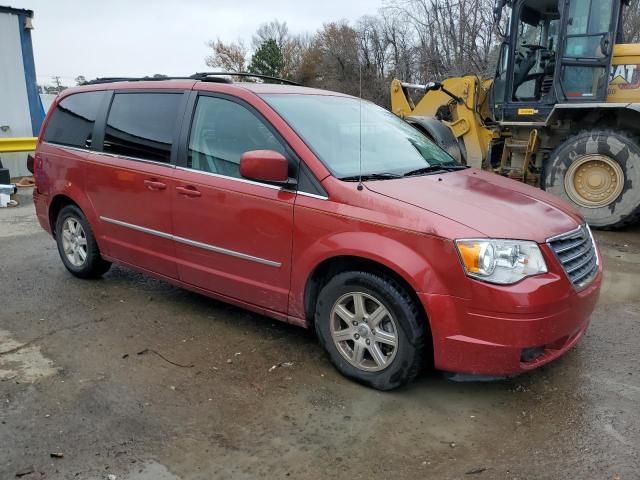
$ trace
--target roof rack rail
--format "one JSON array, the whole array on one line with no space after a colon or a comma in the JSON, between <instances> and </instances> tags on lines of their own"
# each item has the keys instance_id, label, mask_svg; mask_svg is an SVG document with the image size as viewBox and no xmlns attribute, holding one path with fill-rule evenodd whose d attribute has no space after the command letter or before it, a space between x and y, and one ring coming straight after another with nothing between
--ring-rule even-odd
<instances>
[{"instance_id":1,"label":"roof rack rail","mask_svg":"<svg viewBox=\"0 0 640 480\"><path fill-rule=\"evenodd\" d=\"M119 82L129 82L152 81L177 80L197 80L193 77L181 76L172 76L152 77L146 76L144 77L102 77L98 78L88 81L83 82L81 85L91 85L108 83ZM220 83L232 83L232 81L228 79L219 79Z\"/></svg>"},{"instance_id":2,"label":"roof rack rail","mask_svg":"<svg viewBox=\"0 0 640 480\"><path fill-rule=\"evenodd\" d=\"M302 86L301 84L293 81L277 77L253 73L247 72L199 72L189 77L195 79L202 81L215 81L222 76L246 78L256 78L289 85L298 86Z\"/></svg>"},{"instance_id":3,"label":"roof rack rail","mask_svg":"<svg viewBox=\"0 0 640 480\"><path fill-rule=\"evenodd\" d=\"M301 86L301 84L289 80L271 76L264 75L245 72L199 72L189 76L156 76L152 77L148 76L142 77L102 77L92 80L83 82L81 85L92 85L117 82L163 81L166 80L192 80L208 82L223 83L234 83L229 77L252 78L256 78L272 82L276 82L288 85Z\"/></svg>"}]
</instances>

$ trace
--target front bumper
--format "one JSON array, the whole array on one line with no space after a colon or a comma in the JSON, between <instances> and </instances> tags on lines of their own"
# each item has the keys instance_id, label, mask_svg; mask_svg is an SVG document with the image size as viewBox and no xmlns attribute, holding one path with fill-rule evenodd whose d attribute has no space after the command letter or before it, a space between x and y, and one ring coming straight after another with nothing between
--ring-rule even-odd
<instances>
[{"instance_id":1,"label":"front bumper","mask_svg":"<svg viewBox=\"0 0 640 480\"><path fill-rule=\"evenodd\" d=\"M475 282L477 288L473 297L466 299L445 295L418 294L429 317L432 332L435 368L450 372L497 376L515 375L541 366L561 356L574 346L584 334L590 322L590 316L597 302L602 281L602 266L590 285L581 291L576 291L563 274L552 273L528 279L516 286L500 287Z\"/></svg>"}]
</instances>

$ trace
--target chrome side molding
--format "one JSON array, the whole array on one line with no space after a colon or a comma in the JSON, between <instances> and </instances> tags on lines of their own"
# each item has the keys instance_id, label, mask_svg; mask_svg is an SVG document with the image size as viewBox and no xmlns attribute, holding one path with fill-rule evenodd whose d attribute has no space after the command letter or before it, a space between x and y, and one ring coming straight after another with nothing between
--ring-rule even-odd
<instances>
[{"instance_id":1,"label":"chrome side molding","mask_svg":"<svg viewBox=\"0 0 640 480\"><path fill-rule=\"evenodd\" d=\"M278 262L251 255L217 246L200 242L141 226L102 216L99 217L103 221L116 225L174 241L180 243L205 250L238 258L245 260L254 262L273 267L279 268L282 264Z\"/></svg>"}]
</instances>

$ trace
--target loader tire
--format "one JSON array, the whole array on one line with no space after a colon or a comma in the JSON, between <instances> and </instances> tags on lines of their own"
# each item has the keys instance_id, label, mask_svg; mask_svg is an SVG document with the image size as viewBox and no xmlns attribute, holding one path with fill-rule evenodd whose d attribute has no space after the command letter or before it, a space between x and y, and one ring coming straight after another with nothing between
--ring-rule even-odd
<instances>
[{"instance_id":1,"label":"loader tire","mask_svg":"<svg viewBox=\"0 0 640 480\"><path fill-rule=\"evenodd\" d=\"M624 132L616 132L609 130L584 131L571 137L557 147L543 166L541 185L543 189L562 198L578 208L590 226L601 229L618 229L634 223L640 220L640 148L637 138Z\"/></svg>"},{"instance_id":2,"label":"loader tire","mask_svg":"<svg viewBox=\"0 0 640 480\"><path fill-rule=\"evenodd\" d=\"M449 127L434 117L410 117L406 120L425 135L443 150L449 154L453 159L462 164L466 164L466 150L464 150L464 142L456 138Z\"/></svg>"}]
</instances>

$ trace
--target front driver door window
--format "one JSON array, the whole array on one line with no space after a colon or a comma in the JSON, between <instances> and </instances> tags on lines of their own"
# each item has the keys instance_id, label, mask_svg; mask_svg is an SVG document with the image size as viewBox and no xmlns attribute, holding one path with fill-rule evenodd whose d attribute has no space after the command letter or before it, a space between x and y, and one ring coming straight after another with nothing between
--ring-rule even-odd
<instances>
[{"instance_id":1,"label":"front driver door window","mask_svg":"<svg viewBox=\"0 0 640 480\"><path fill-rule=\"evenodd\" d=\"M188 167L196 170L223 175L240 179L239 164L241 155L246 151L255 150L274 150L284 155L285 151L282 145L268 128L251 111L239 104L225 99L212 97L201 97L197 106L189 140L188 161Z\"/></svg>"}]
</instances>

